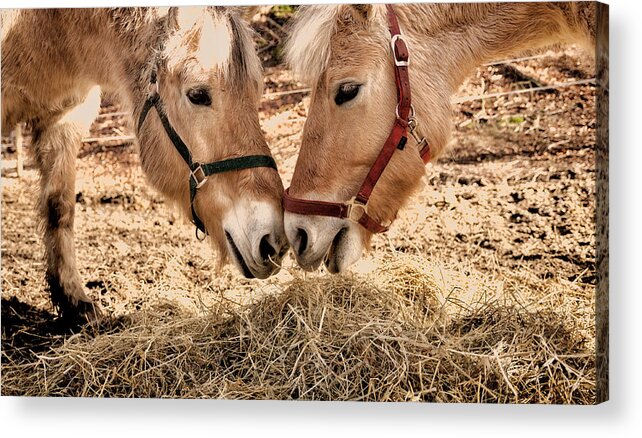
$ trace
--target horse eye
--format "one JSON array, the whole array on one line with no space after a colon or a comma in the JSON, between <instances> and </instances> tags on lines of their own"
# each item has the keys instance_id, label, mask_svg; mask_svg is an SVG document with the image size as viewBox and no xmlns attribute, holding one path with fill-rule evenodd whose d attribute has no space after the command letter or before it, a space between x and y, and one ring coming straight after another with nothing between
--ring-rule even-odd
<instances>
[{"instance_id":1,"label":"horse eye","mask_svg":"<svg viewBox=\"0 0 642 438\"><path fill-rule=\"evenodd\" d=\"M336 105L340 106L344 103L354 99L358 94L360 90L361 85L357 84L345 84L340 86L335 97L335 101Z\"/></svg>"},{"instance_id":2,"label":"horse eye","mask_svg":"<svg viewBox=\"0 0 642 438\"><path fill-rule=\"evenodd\" d=\"M207 90L200 88L196 88L188 91L187 96L192 104L196 105L207 106L211 106L211 97Z\"/></svg>"}]
</instances>

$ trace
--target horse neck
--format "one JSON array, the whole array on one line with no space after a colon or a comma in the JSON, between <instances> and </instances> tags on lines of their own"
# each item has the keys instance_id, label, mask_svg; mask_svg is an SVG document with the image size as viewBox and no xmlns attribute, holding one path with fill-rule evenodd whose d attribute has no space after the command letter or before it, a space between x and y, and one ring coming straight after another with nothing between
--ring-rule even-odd
<instances>
[{"instance_id":1,"label":"horse neck","mask_svg":"<svg viewBox=\"0 0 642 438\"><path fill-rule=\"evenodd\" d=\"M90 9L55 10L42 12L34 18L36 23L55 23L55 28L48 33L55 33L56 43L56 52L42 51L36 53L43 58L39 60L41 64L50 66L50 70L55 70L56 77L76 83L99 85L103 91L118 95L126 106L133 108L142 105L146 92L146 83L155 49L159 48L159 28L150 8L132 8L112 9L96 8Z\"/></svg>"},{"instance_id":2,"label":"horse neck","mask_svg":"<svg viewBox=\"0 0 642 438\"><path fill-rule=\"evenodd\" d=\"M411 4L395 7L403 31L410 43L411 75L413 102L419 122L431 120L430 129L425 133L431 143L431 153L437 157L445 147L450 136L450 100L452 95L472 72L483 63L509 57L524 51L582 39L589 41L594 33L591 29L593 21L590 12L578 10L580 4L564 3L469 3L465 4Z\"/></svg>"},{"instance_id":3,"label":"horse neck","mask_svg":"<svg viewBox=\"0 0 642 438\"><path fill-rule=\"evenodd\" d=\"M397 8L402 27L413 43L411 56L416 67L412 70L423 72L429 77L437 75L442 83L448 84L451 92L455 91L472 71L483 63L511 56L529 50L538 49L556 44L577 42L590 43L593 35L594 10L589 6L571 3L469 3L465 4L409 4Z\"/></svg>"},{"instance_id":4,"label":"horse neck","mask_svg":"<svg viewBox=\"0 0 642 438\"><path fill-rule=\"evenodd\" d=\"M126 105L134 111L143 105L148 93L147 89L157 50L161 47L162 41L165 37L155 20L151 18L151 8L123 8L119 9L104 10L106 15L105 20L111 25L107 27L108 36L113 41L111 48L113 53L108 66L102 63L99 75L104 79L104 88L119 95Z\"/></svg>"},{"instance_id":5,"label":"horse neck","mask_svg":"<svg viewBox=\"0 0 642 438\"><path fill-rule=\"evenodd\" d=\"M143 99L143 84L142 79L163 36L159 33L158 19L152 8L80 8L76 9L47 9L22 11L20 22L13 16L9 17L15 25L10 29L13 34L11 40L13 49L9 55L17 58L11 65L22 65L35 70L32 65L47 66L47 73L51 80L46 98L54 100L71 91L70 86L80 88L98 85L105 91L117 94L130 106ZM15 68L7 73L17 76L17 83L23 83L27 80L36 80L30 72ZM50 40L46 50L33 50L36 41ZM28 63L20 60L22 53L29 53ZM3 22L3 49L5 41L5 27ZM30 79L20 79L21 75ZM3 81L5 72L3 68Z\"/></svg>"}]
</instances>

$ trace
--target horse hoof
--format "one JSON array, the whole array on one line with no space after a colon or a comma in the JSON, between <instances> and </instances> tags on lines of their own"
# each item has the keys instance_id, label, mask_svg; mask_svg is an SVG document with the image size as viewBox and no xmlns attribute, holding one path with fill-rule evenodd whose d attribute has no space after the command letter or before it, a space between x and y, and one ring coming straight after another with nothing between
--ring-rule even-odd
<instances>
[{"instance_id":1,"label":"horse hoof","mask_svg":"<svg viewBox=\"0 0 642 438\"><path fill-rule=\"evenodd\" d=\"M95 327L99 325L104 315L98 305L92 301L79 300L76 304L67 303L67 305L59 307L59 313L60 319L70 326L82 326L87 325Z\"/></svg>"},{"instance_id":2,"label":"horse hoof","mask_svg":"<svg viewBox=\"0 0 642 438\"><path fill-rule=\"evenodd\" d=\"M92 326L97 326L100 322L104 315L102 311L97 304L92 301L87 302L83 301L79 303L77 310L77 318L81 320L84 324L88 324Z\"/></svg>"}]
</instances>

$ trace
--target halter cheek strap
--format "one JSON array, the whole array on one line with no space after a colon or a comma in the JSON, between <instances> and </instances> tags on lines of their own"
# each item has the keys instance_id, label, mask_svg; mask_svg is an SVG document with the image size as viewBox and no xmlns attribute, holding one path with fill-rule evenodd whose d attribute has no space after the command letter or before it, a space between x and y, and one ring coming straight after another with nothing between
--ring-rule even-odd
<instances>
[{"instance_id":1,"label":"halter cheek strap","mask_svg":"<svg viewBox=\"0 0 642 438\"><path fill-rule=\"evenodd\" d=\"M397 95L396 118L389 135L364 180L356 196L346 204L331 202L306 200L293 197L289 195L289 190L284 191L283 206L285 210L297 214L326 216L352 220L373 233L379 233L387 231L389 224L382 224L370 216L368 212L368 203L373 190L396 150L404 150L408 139L407 135L408 131L417 143L421 159L427 164L430 160L430 147L425 138L420 138L416 132L417 123L411 101L411 93L408 70L409 62L409 52L408 47L401 33L396 15L391 5L386 5L389 30L391 35L390 43L394 62L394 69Z\"/></svg>"},{"instance_id":2,"label":"halter cheek strap","mask_svg":"<svg viewBox=\"0 0 642 438\"><path fill-rule=\"evenodd\" d=\"M153 87L153 91L146 101L142 109L137 126L139 132L150 110L154 107L167 134L176 149L190 169L189 183L191 218L197 230L197 239L199 230L203 235L207 235L205 225L197 215L194 204L195 197L198 191L206 182L209 176L216 174L257 167L267 167L277 169L276 163L272 157L267 155L254 155L232 158L204 164L194 161L189 149L180 136L172 126L168 119L160 96L158 92L158 85L155 71L151 77L150 83Z\"/></svg>"}]
</instances>

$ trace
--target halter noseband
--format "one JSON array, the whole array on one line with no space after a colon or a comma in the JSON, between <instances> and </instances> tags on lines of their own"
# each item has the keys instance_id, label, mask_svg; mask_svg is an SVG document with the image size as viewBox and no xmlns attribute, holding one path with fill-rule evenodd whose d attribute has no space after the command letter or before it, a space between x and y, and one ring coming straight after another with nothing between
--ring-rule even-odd
<instances>
[{"instance_id":1,"label":"halter noseband","mask_svg":"<svg viewBox=\"0 0 642 438\"><path fill-rule=\"evenodd\" d=\"M196 227L197 239L202 240L207 233L204 224L195 211L194 200L198 189L205 184L209 176L220 173L258 167L267 167L277 169L276 163L272 157L267 155L254 155L232 158L204 164L194 161L189 149L168 120L158 89L157 75L155 70L151 75L150 80L151 92L142 109L137 126L139 132L150 110L154 107L169 138L180 155L187 164L190 170L189 182L190 198L190 206L192 218L192 222ZM199 238L198 231L203 232L203 237Z\"/></svg>"},{"instance_id":2,"label":"halter noseband","mask_svg":"<svg viewBox=\"0 0 642 438\"><path fill-rule=\"evenodd\" d=\"M430 160L430 147L425 138L420 138L415 131L417 126L414 110L411 104L411 95L408 70L409 62L409 54L408 47L401 33L397 18L392 5L386 5L389 31L391 35L390 42L393 56L397 95L396 118L391 131L379 154L361 186L356 196L347 203L340 203L308 200L296 198L289 195L289 189L285 191L283 199L283 206L286 211L297 214L326 216L352 220L373 233L379 233L387 231L389 224L385 225L380 223L370 216L368 212L368 201L375 186L396 150L404 150L407 140L408 131L417 143L422 160L427 164Z\"/></svg>"}]
</instances>

